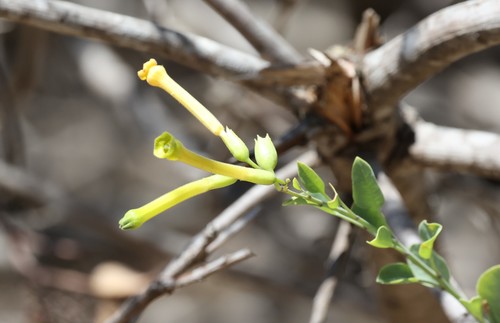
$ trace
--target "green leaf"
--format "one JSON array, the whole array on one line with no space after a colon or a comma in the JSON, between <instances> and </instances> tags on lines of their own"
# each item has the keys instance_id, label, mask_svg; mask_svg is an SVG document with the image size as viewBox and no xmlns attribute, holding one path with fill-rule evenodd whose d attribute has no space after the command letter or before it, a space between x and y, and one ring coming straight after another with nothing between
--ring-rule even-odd
<instances>
[{"instance_id":1,"label":"green leaf","mask_svg":"<svg viewBox=\"0 0 500 323\"><path fill-rule=\"evenodd\" d=\"M379 187L374 174L369 164L359 157L356 157L352 170L352 184L353 198L354 202L352 207L352 211L367 221L377 229L382 226L387 224L384 216L380 210L384 202L384 197Z\"/></svg>"},{"instance_id":2,"label":"green leaf","mask_svg":"<svg viewBox=\"0 0 500 323\"><path fill-rule=\"evenodd\" d=\"M418 230L419 236L424 241L420 244L419 253L420 256L425 259L430 259L435 241L438 236L442 230L442 225L437 223L429 223L425 220L420 223Z\"/></svg>"},{"instance_id":3,"label":"green leaf","mask_svg":"<svg viewBox=\"0 0 500 323\"><path fill-rule=\"evenodd\" d=\"M338 196L339 195L335 195L335 197L331 200L327 202L327 206L331 209L336 209L338 208L340 204L340 200Z\"/></svg>"},{"instance_id":4,"label":"green leaf","mask_svg":"<svg viewBox=\"0 0 500 323\"><path fill-rule=\"evenodd\" d=\"M367 243L375 247L380 248L391 248L395 246L393 239L393 235L391 231L385 226L380 226L377 231L376 236L373 240L369 241L367 241Z\"/></svg>"},{"instance_id":5,"label":"green leaf","mask_svg":"<svg viewBox=\"0 0 500 323\"><path fill-rule=\"evenodd\" d=\"M294 206L299 205L309 205L308 201L305 199L301 197L292 197L291 199L287 200L282 203L283 206L287 206L294 205Z\"/></svg>"},{"instance_id":6,"label":"green leaf","mask_svg":"<svg viewBox=\"0 0 500 323\"><path fill-rule=\"evenodd\" d=\"M325 189L325 185L323 181L319 175L310 167L304 163L298 162L298 173L299 179L304 188L308 191L312 193L320 193L326 196Z\"/></svg>"},{"instance_id":7,"label":"green leaf","mask_svg":"<svg viewBox=\"0 0 500 323\"><path fill-rule=\"evenodd\" d=\"M379 187L375 176L372 169L368 163L359 157L356 157L353 164L352 171L352 187L354 203L361 208L371 210L373 209L380 210L384 203L384 197Z\"/></svg>"},{"instance_id":8,"label":"green leaf","mask_svg":"<svg viewBox=\"0 0 500 323\"><path fill-rule=\"evenodd\" d=\"M392 263L394 264L389 264L381 268L375 282L382 284L404 284L413 283L417 282L417 281L408 265L401 263Z\"/></svg>"},{"instance_id":9,"label":"green leaf","mask_svg":"<svg viewBox=\"0 0 500 323\"><path fill-rule=\"evenodd\" d=\"M500 265L495 265L487 270L479 277L476 288L478 295L484 299L488 302L488 315L491 323L500 323Z\"/></svg>"},{"instance_id":10,"label":"green leaf","mask_svg":"<svg viewBox=\"0 0 500 323\"><path fill-rule=\"evenodd\" d=\"M484 318L482 309L483 301L484 301L481 297L477 296L476 296L467 301L462 301L463 305L466 306L467 310L477 319L478 319L480 323L484 323Z\"/></svg>"},{"instance_id":11,"label":"green leaf","mask_svg":"<svg viewBox=\"0 0 500 323\"><path fill-rule=\"evenodd\" d=\"M382 226L387 225L387 223L383 214L380 210L374 210L364 209L355 204L351 207L352 211L359 216L365 220L377 229Z\"/></svg>"},{"instance_id":12,"label":"green leaf","mask_svg":"<svg viewBox=\"0 0 500 323\"><path fill-rule=\"evenodd\" d=\"M434 271L435 274L440 275L437 277L441 277L448 282L450 278L449 270L445 260L438 254L433 250L430 259L425 259L420 256L419 252L420 244L415 244L410 247L410 250L414 256L419 258L423 262ZM418 266L417 264L408 259L407 263L411 269L414 275L420 282L425 283L433 287L439 287L440 285L437 279Z\"/></svg>"},{"instance_id":13,"label":"green leaf","mask_svg":"<svg viewBox=\"0 0 500 323\"><path fill-rule=\"evenodd\" d=\"M297 178L293 178L292 183L292 185L296 190L301 191L303 190L301 186L300 185L299 180L298 182Z\"/></svg>"}]
</instances>

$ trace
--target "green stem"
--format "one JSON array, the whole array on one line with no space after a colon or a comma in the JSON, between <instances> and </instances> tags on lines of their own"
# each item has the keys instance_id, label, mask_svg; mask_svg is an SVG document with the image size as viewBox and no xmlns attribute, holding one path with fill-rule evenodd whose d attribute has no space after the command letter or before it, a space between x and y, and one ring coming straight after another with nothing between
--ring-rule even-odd
<instances>
[{"instance_id":1,"label":"green stem","mask_svg":"<svg viewBox=\"0 0 500 323\"><path fill-rule=\"evenodd\" d=\"M376 236L377 228L376 228L371 224L367 221L355 213L340 199L339 202L340 202L340 206L349 213L350 217L354 219L360 223L364 229L368 231L372 236Z\"/></svg>"},{"instance_id":2,"label":"green stem","mask_svg":"<svg viewBox=\"0 0 500 323\"><path fill-rule=\"evenodd\" d=\"M396 239L396 245L394 249L401 253L430 276L434 278L438 283L440 288L447 292L460 302L467 310L470 314L474 315L472 310L464 295L462 295L446 280L439 274L435 268L429 267L426 263L416 256L410 251L400 242ZM474 316L479 322L481 318Z\"/></svg>"}]
</instances>

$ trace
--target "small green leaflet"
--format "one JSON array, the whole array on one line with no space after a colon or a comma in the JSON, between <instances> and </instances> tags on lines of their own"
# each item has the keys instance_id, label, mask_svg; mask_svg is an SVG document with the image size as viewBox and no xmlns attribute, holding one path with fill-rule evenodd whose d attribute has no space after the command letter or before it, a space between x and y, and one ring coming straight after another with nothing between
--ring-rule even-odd
<instances>
[{"instance_id":1,"label":"small green leaflet","mask_svg":"<svg viewBox=\"0 0 500 323\"><path fill-rule=\"evenodd\" d=\"M401 284L416 283L417 281L408 265L403 263L392 263L394 264L389 264L381 268L375 282L382 284Z\"/></svg>"},{"instance_id":2,"label":"small green leaflet","mask_svg":"<svg viewBox=\"0 0 500 323\"><path fill-rule=\"evenodd\" d=\"M373 240L369 241L367 241L367 243L375 247L380 248L391 248L395 246L392 233L386 226L380 226L377 231L376 236Z\"/></svg>"},{"instance_id":3,"label":"small green leaflet","mask_svg":"<svg viewBox=\"0 0 500 323\"><path fill-rule=\"evenodd\" d=\"M312 193L320 193L326 196L325 189L325 185L323 181L319 175L311 168L307 165L301 162L298 162L298 175L300 182L304 188L308 191Z\"/></svg>"},{"instance_id":4,"label":"small green leaflet","mask_svg":"<svg viewBox=\"0 0 500 323\"><path fill-rule=\"evenodd\" d=\"M419 254L422 258L426 259L430 259L432 254L434 243L436 239L442 230L442 225L437 223L429 223L425 220L420 223L418 229L419 235L423 242L421 244L419 250Z\"/></svg>"}]
</instances>

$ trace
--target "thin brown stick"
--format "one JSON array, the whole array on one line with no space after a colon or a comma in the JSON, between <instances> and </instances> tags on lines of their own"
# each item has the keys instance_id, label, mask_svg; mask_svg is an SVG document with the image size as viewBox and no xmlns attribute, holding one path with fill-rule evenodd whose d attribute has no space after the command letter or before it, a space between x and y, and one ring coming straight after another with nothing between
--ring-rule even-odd
<instances>
[{"instance_id":1,"label":"thin brown stick","mask_svg":"<svg viewBox=\"0 0 500 323\"><path fill-rule=\"evenodd\" d=\"M250 11L246 4L239 0L204 0L208 4L222 16L243 35L248 42L258 51L263 58L273 62L277 62L281 64L288 63L286 64L296 63L301 60L301 55L279 34L267 23L263 20L253 15Z\"/></svg>"}]
</instances>

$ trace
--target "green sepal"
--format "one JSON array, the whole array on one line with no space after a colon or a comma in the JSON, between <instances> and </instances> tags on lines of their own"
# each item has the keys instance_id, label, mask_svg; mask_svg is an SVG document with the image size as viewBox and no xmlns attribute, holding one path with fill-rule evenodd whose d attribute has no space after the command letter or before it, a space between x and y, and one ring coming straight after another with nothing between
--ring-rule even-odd
<instances>
[{"instance_id":1,"label":"green sepal","mask_svg":"<svg viewBox=\"0 0 500 323\"><path fill-rule=\"evenodd\" d=\"M411 270L407 264L403 263L394 263L392 264L388 264L381 268L376 279L376 282L382 284L406 284L419 282L414 276Z\"/></svg>"},{"instance_id":2,"label":"green sepal","mask_svg":"<svg viewBox=\"0 0 500 323\"><path fill-rule=\"evenodd\" d=\"M487 310L486 315L489 319L490 323L500 323L500 265L496 265L491 267L481 274L477 282L476 288L478 295L482 298L487 301L488 305L484 308Z\"/></svg>"},{"instance_id":3,"label":"green sepal","mask_svg":"<svg viewBox=\"0 0 500 323\"><path fill-rule=\"evenodd\" d=\"M376 235L374 239L370 241L367 241L367 243L377 248L392 248L395 246L392 232L385 226L380 226L377 231Z\"/></svg>"},{"instance_id":4,"label":"green sepal","mask_svg":"<svg viewBox=\"0 0 500 323\"><path fill-rule=\"evenodd\" d=\"M419 253L420 256L425 259L430 259L433 249L434 243L436 239L442 230L442 225L437 223L429 223L424 219L420 224L418 228L419 235L423 242L420 244Z\"/></svg>"}]
</instances>

